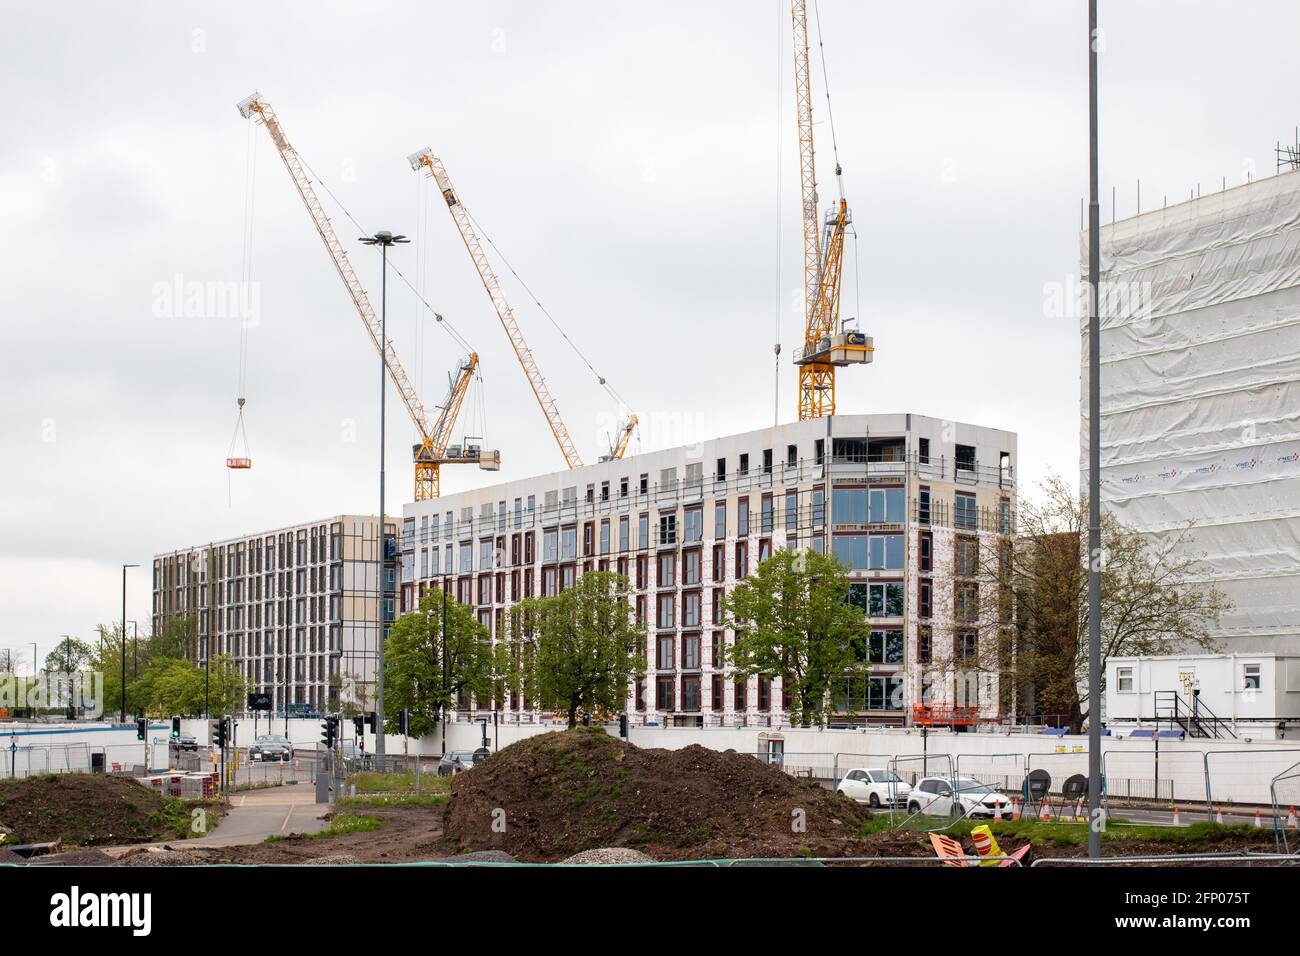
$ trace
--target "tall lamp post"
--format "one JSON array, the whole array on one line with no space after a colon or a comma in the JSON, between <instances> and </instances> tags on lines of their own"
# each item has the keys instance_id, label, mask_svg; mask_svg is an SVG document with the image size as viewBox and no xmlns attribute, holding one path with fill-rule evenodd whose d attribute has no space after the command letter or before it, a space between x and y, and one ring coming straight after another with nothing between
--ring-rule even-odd
<instances>
[{"instance_id":1,"label":"tall lamp post","mask_svg":"<svg viewBox=\"0 0 1300 956\"><path fill-rule=\"evenodd\" d=\"M409 242L406 237L385 230L360 239L361 243L381 247L381 325L380 342L381 346L380 393L380 472L379 479L378 552L377 649L375 753L382 756L385 752L384 715L384 677L385 599L384 575L386 564L386 541L384 532L385 514L385 461L386 385L388 373L388 352L389 344L386 334L386 268L387 248L392 245Z\"/></svg>"},{"instance_id":2,"label":"tall lamp post","mask_svg":"<svg viewBox=\"0 0 1300 956\"><path fill-rule=\"evenodd\" d=\"M1099 817L1101 794L1101 715L1100 592L1101 527L1100 486L1100 324L1099 315L1100 229L1098 188L1098 123L1097 0L1089 0L1089 205L1088 209L1089 251L1089 333L1088 337L1089 477L1088 587L1089 707L1089 774L1088 795L1089 813L1088 856L1095 859L1101 856L1101 821Z\"/></svg>"},{"instance_id":3,"label":"tall lamp post","mask_svg":"<svg viewBox=\"0 0 1300 956\"><path fill-rule=\"evenodd\" d=\"M122 564L122 607L120 640L121 652L121 685L120 700L121 704L120 717L121 723L125 724L126 710L125 703L126 681L125 627L126 623L126 575L127 569L140 567L135 564Z\"/></svg>"}]
</instances>

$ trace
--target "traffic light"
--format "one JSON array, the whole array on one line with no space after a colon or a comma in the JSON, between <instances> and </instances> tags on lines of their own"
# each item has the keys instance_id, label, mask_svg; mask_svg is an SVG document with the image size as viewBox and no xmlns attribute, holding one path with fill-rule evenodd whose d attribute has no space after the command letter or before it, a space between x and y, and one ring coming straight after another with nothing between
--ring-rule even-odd
<instances>
[{"instance_id":1,"label":"traffic light","mask_svg":"<svg viewBox=\"0 0 1300 956\"><path fill-rule=\"evenodd\" d=\"M353 716L354 734L357 738L363 735L365 727L365 719L360 715Z\"/></svg>"},{"instance_id":2,"label":"traffic light","mask_svg":"<svg viewBox=\"0 0 1300 956\"><path fill-rule=\"evenodd\" d=\"M147 718L140 718L136 720L137 738L138 741L145 741L147 738L148 722Z\"/></svg>"},{"instance_id":3,"label":"traffic light","mask_svg":"<svg viewBox=\"0 0 1300 956\"><path fill-rule=\"evenodd\" d=\"M326 750L332 750L337 740L339 717L332 715L325 717L321 724L322 742Z\"/></svg>"},{"instance_id":4,"label":"traffic light","mask_svg":"<svg viewBox=\"0 0 1300 956\"><path fill-rule=\"evenodd\" d=\"M377 713L372 711L367 714L365 720L372 734L377 732Z\"/></svg>"},{"instance_id":5,"label":"traffic light","mask_svg":"<svg viewBox=\"0 0 1300 956\"><path fill-rule=\"evenodd\" d=\"M229 737L229 717L223 717L212 722L211 732L211 738L214 745L220 749L224 750L227 745Z\"/></svg>"},{"instance_id":6,"label":"traffic light","mask_svg":"<svg viewBox=\"0 0 1300 956\"><path fill-rule=\"evenodd\" d=\"M410 712L404 709L399 712L399 723L400 733L404 736L409 736L410 722Z\"/></svg>"},{"instance_id":7,"label":"traffic light","mask_svg":"<svg viewBox=\"0 0 1300 956\"><path fill-rule=\"evenodd\" d=\"M171 736L174 739L179 739L181 732L181 717L172 717Z\"/></svg>"},{"instance_id":8,"label":"traffic light","mask_svg":"<svg viewBox=\"0 0 1300 956\"><path fill-rule=\"evenodd\" d=\"M619 715L619 736L624 739L627 739L629 730L628 723L628 715L624 713Z\"/></svg>"}]
</instances>

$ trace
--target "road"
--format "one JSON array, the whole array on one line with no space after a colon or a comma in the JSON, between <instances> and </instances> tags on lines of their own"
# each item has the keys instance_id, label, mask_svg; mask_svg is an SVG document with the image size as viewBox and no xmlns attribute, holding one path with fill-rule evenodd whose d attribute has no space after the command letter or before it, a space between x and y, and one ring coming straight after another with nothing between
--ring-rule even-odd
<instances>
[{"instance_id":1,"label":"road","mask_svg":"<svg viewBox=\"0 0 1300 956\"><path fill-rule=\"evenodd\" d=\"M187 839L183 845L223 846L244 845L262 842L267 836L314 832L324 829L326 825L323 817L330 807L315 802L315 787L310 784L278 786L238 793L232 796L230 808L217 827L209 835Z\"/></svg>"}]
</instances>

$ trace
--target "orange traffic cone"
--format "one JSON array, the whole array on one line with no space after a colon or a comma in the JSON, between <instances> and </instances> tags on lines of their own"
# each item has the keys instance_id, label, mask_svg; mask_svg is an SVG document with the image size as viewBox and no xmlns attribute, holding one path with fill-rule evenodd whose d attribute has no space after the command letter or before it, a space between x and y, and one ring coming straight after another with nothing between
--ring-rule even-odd
<instances>
[{"instance_id":1,"label":"orange traffic cone","mask_svg":"<svg viewBox=\"0 0 1300 956\"><path fill-rule=\"evenodd\" d=\"M1052 817L1050 809L1046 801L1044 801L1041 806L1041 811L1039 817L1042 820L1051 820Z\"/></svg>"},{"instance_id":2,"label":"orange traffic cone","mask_svg":"<svg viewBox=\"0 0 1300 956\"><path fill-rule=\"evenodd\" d=\"M1290 806L1286 827L1293 830L1297 828L1297 821L1296 812L1294 806Z\"/></svg>"},{"instance_id":3,"label":"orange traffic cone","mask_svg":"<svg viewBox=\"0 0 1300 956\"><path fill-rule=\"evenodd\" d=\"M1172 808L1172 826L1181 826L1179 808L1175 805Z\"/></svg>"},{"instance_id":4,"label":"orange traffic cone","mask_svg":"<svg viewBox=\"0 0 1300 956\"><path fill-rule=\"evenodd\" d=\"M1012 799L1011 818L1013 822L1021 820L1021 806L1018 798L1013 797Z\"/></svg>"},{"instance_id":5,"label":"orange traffic cone","mask_svg":"<svg viewBox=\"0 0 1300 956\"><path fill-rule=\"evenodd\" d=\"M1075 810L1075 816L1076 822L1086 822L1084 810L1083 799L1078 799Z\"/></svg>"},{"instance_id":6,"label":"orange traffic cone","mask_svg":"<svg viewBox=\"0 0 1300 956\"><path fill-rule=\"evenodd\" d=\"M1221 825L1225 822L1224 819L1223 812L1221 808L1217 808L1216 811L1215 823Z\"/></svg>"},{"instance_id":7,"label":"orange traffic cone","mask_svg":"<svg viewBox=\"0 0 1300 956\"><path fill-rule=\"evenodd\" d=\"M993 821L997 823L1001 823L1003 819L1002 814L1002 803L996 803L994 808Z\"/></svg>"},{"instance_id":8,"label":"orange traffic cone","mask_svg":"<svg viewBox=\"0 0 1300 956\"><path fill-rule=\"evenodd\" d=\"M1263 824L1262 825L1261 811L1257 809L1254 820L1254 826L1257 828L1262 828Z\"/></svg>"}]
</instances>

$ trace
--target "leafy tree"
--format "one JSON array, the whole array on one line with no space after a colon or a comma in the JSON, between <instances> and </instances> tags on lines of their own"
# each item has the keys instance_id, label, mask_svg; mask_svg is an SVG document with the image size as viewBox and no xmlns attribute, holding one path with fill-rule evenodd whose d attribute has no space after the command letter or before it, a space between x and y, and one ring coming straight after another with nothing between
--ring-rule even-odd
<instances>
[{"instance_id":1,"label":"leafy tree","mask_svg":"<svg viewBox=\"0 0 1300 956\"><path fill-rule=\"evenodd\" d=\"M860 668L860 643L870 631L862 609L848 602L850 587L846 569L835 558L811 551L780 550L761 564L746 581L738 585L723 602L727 626L734 630L735 640L727 655L741 681L755 675L784 678L785 690L791 700L791 720L802 727L821 723L831 711L831 691L836 680Z\"/></svg>"},{"instance_id":2,"label":"leafy tree","mask_svg":"<svg viewBox=\"0 0 1300 956\"><path fill-rule=\"evenodd\" d=\"M527 599L514 608L511 619L511 645L497 662L513 685L544 707L565 711L570 728L576 726L579 713L615 712L626 706L629 684L643 675L645 631L637 623L630 606L628 580L614 573L593 571L580 575L575 585L554 596Z\"/></svg>"},{"instance_id":3,"label":"leafy tree","mask_svg":"<svg viewBox=\"0 0 1300 956\"><path fill-rule=\"evenodd\" d=\"M90 664L94 658L95 650L89 643L76 638L64 637L46 657L44 663L44 669L52 672L71 673L80 670Z\"/></svg>"},{"instance_id":4,"label":"leafy tree","mask_svg":"<svg viewBox=\"0 0 1300 956\"><path fill-rule=\"evenodd\" d=\"M403 615L391 626L385 646L385 726L389 733L399 733L399 712L406 709L410 715L410 734L417 737L429 734L463 692L483 698L491 694L493 679L493 654L488 633L476 619L472 609L437 591L425 594L417 608Z\"/></svg>"},{"instance_id":5,"label":"leafy tree","mask_svg":"<svg viewBox=\"0 0 1300 956\"><path fill-rule=\"evenodd\" d=\"M981 589L982 616L1002 626L1003 675L1022 696L1032 693L1038 714L1065 716L1072 730L1079 733L1088 717L1085 698L1088 667L1088 504L1063 479L1052 475L1041 484L1039 499L1021 498L1015 537L981 541L979 574L993 585ZM1142 535L1103 510L1101 580L1101 651L1103 666L1112 657L1167 655L1188 647L1214 650L1210 629L1231 604L1221 590L1202 580L1200 557L1188 551L1190 525L1161 536Z\"/></svg>"}]
</instances>

